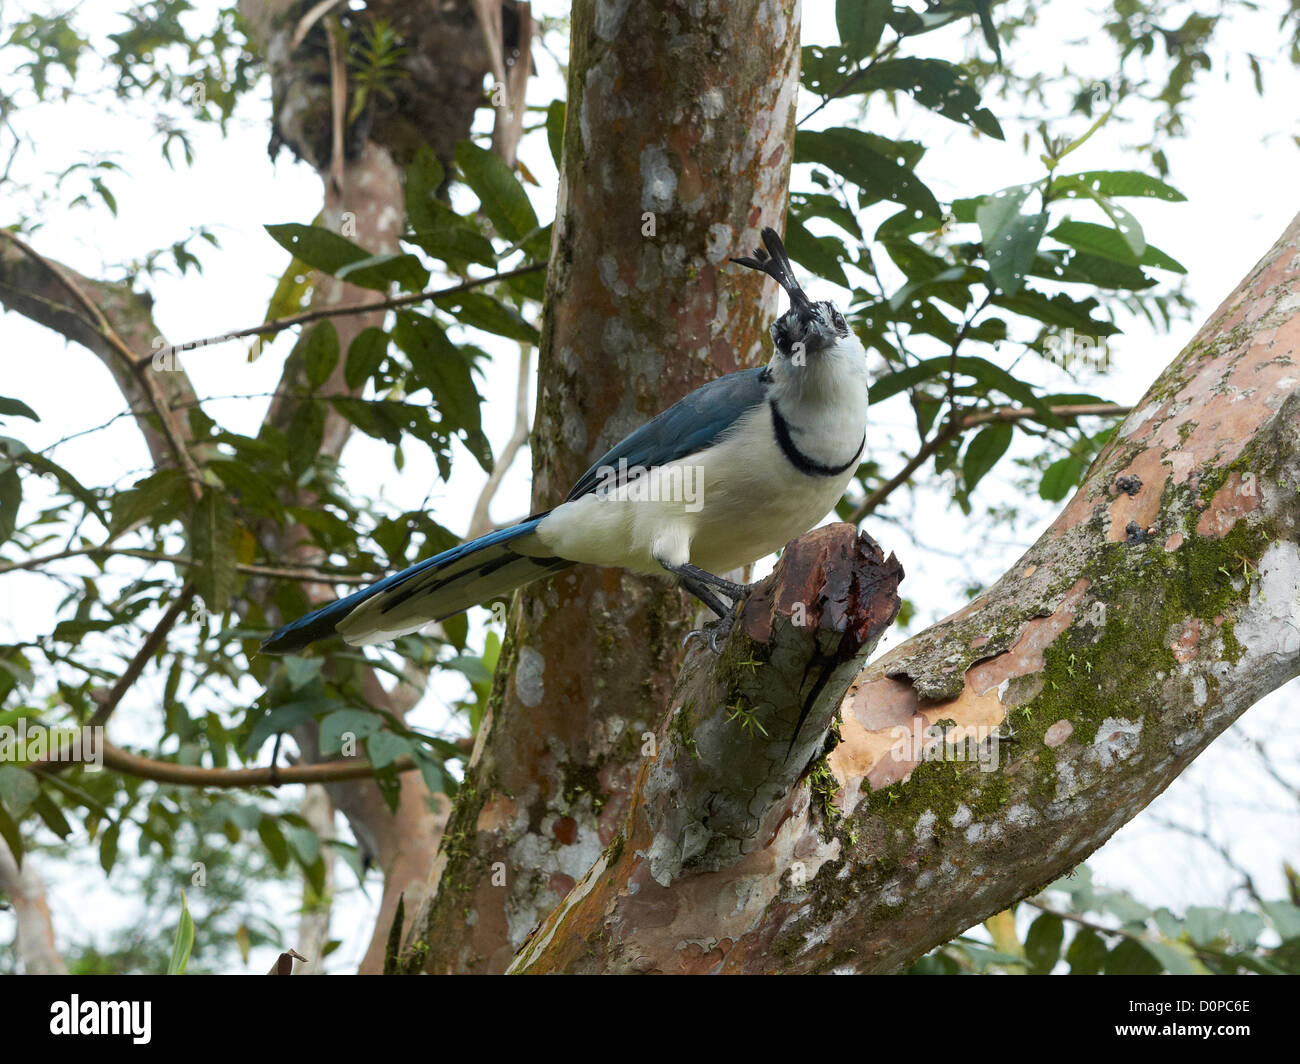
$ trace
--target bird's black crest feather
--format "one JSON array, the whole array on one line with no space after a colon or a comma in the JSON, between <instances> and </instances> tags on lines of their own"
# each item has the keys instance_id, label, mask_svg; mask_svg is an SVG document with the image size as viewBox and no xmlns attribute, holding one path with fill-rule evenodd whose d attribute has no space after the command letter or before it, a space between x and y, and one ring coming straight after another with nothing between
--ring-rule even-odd
<instances>
[{"instance_id":1,"label":"bird's black crest feather","mask_svg":"<svg viewBox=\"0 0 1300 1064\"><path fill-rule=\"evenodd\" d=\"M777 281L789 296L793 307L800 312L811 311L810 302L795 278L790 261L779 235L770 227L764 227L760 233L766 250L762 247L756 249L754 257L731 258L732 262L765 273Z\"/></svg>"}]
</instances>

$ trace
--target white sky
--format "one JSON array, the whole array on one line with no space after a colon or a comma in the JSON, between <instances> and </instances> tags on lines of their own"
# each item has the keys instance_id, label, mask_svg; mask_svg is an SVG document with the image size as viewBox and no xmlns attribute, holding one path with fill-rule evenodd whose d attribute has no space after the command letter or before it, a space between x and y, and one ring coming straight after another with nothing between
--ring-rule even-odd
<instances>
[{"instance_id":1,"label":"white sky","mask_svg":"<svg viewBox=\"0 0 1300 1064\"><path fill-rule=\"evenodd\" d=\"M263 223L312 220L321 199L319 178L283 153L275 165L266 156L269 106L266 84L243 105L225 140L212 128L195 136L196 168L171 170L161 161L150 115L123 108L108 113L78 101L40 109L39 123L18 121L38 136L39 158L27 161L24 177L60 170L88 147L111 154L129 173L109 178L120 212L70 211L53 218L32 240L42 252L94 276L108 263L169 244L200 224L216 232L223 249L203 249L204 273L152 280L156 320L172 343L206 337L259 322L286 256L262 230ZM1167 146L1173 184L1189 197L1183 205L1140 200L1134 208L1151 241L1187 266L1195 319L1161 337L1134 320L1111 345L1118 366L1105 380L1060 390L1095 390L1117 401L1133 403L1288 223L1297 209L1295 121L1300 79L1283 59L1269 60L1278 40L1271 12L1223 30L1219 38L1264 60L1266 97L1256 97L1243 61L1202 79L1186 137ZM1275 761L1295 778L1300 752L1292 719L1297 690L1294 684L1256 706L1161 797L1090 860L1099 881L1173 907L1220 903L1233 878L1202 847L1155 825L1157 815L1199 825L1205 816L1272 897L1281 893L1280 863L1296 856L1297 809L1243 752L1245 734L1264 738ZM951 532L964 526L940 487L918 491L907 529L870 519L867 530L902 559L909 574L903 590L919 606L918 626L962 604L962 587L972 579L992 582L1037 535L1058 508L1019 495L1006 477L992 476L976 501L1020 504L1033 523L974 534L965 545ZM104 423L124 409L113 380L94 357L13 314L0 316L3 394L20 397L43 415L39 425L11 420L4 430L39 449L68 434ZM882 107L867 116L878 133L922 139L931 146L919 172L940 199L988 191L1041 176L1035 144L1026 153L1007 119L1008 142L972 139L962 128L902 103L897 117ZM396 473L387 446L358 435L343 456L346 480L397 508L415 508L426 496L437 520L463 533L483 478L475 462L459 447L451 481L441 485L426 450L408 444L406 470ZM130 915L91 860L85 870L42 861L60 935L106 939L104 928ZM182 360L200 396L246 395L274 389L290 339L286 335L251 365L239 343L207 348ZM53 455L88 484L127 484L149 466L136 429L125 419L60 447ZM1114 60L1110 45L1087 43L1097 33L1087 5L1055 4L1050 19L1007 56L1013 66L1052 56L1069 41L1073 67L1104 77ZM50 629L62 589L38 574L14 573L0 580L0 639L27 638ZM498 452L511 433L516 367L513 344L475 340L501 356L485 367L484 429ZM346 941L329 962L330 970L353 970L370 933L379 891L372 879L369 900L345 890L336 905L334 932ZM1135 166L1121 154L1144 129L1113 122L1069 160L1072 170ZM161 681L149 678L115 720L115 740L146 742L154 732ZM896 469L909 442L904 408L885 405L875 418L871 446L887 470ZM556 175L543 136L528 137L520 155L542 184L529 190L540 218L553 217ZM492 506L498 522L528 512L529 462L518 459ZM205 409L235 431L255 431L266 401L212 401ZM464 691L459 676L440 676L416 721L426 727L446 725L445 703ZM543 105L565 92L554 62L539 48L528 102ZM804 43L834 43L830 3L814 3L805 14ZM280 923L290 945L298 922L289 897L281 899ZM816 124L857 121L852 103L819 114ZM117 28L105 4L85 19L95 30ZM265 971L274 951L255 952L248 970ZM545 0L534 11L561 14L567 5ZM820 297L844 296L831 285L808 285ZM1078 120L1053 132L1080 134L1088 123ZM0 913L0 941L11 933L12 920ZM112 570L136 574L136 563L122 560ZM339 866L340 885L355 880ZM985 101L1002 118L1006 105ZM563 58L567 41L550 42ZM89 571L71 562L63 572ZM881 649L905 636L894 632Z\"/></svg>"}]
</instances>

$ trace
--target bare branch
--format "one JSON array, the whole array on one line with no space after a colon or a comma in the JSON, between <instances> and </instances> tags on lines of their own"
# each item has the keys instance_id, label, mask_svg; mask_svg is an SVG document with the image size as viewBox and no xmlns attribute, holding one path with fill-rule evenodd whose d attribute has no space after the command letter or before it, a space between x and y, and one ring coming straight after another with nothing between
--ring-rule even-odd
<instances>
[{"instance_id":1,"label":"bare branch","mask_svg":"<svg viewBox=\"0 0 1300 1064\"><path fill-rule=\"evenodd\" d=\"M192 495L196 500L202 496L202 481L182 432L178 427L157 380L148 371L152 366L152 354L142 362L136 360L98 304L88 296L69 270L42 255L11 230L0 229L0 234L12 245L55 278L81 308L96 334L103 340L112 356L126 372L134 376L159 424L175 463L186 474Z\"/></svg>"},{"instance_id":2,"label":"bare branch","mask_svg":"<svg viewBox=\"0 0 1300 1064\"><path fill-rule=\"evenodd\" d=\"M921 465L948 442L970 428L981 424L996 421L1042 420L1042 412L1033 408L1004 407L967 415L948 423L945 428L925 442L901 470L868 496L847 519L854 524L859 523L877 509L894 491L907 482ZM1081 404L1048 407L1052 413L1061 417L1104 416L1123 416L1131 412L1131 407L1115 404Z\"/></svg>"},{"instance_id":3,"label":"bare branch","mask_svg":"<svg viewBox=\"0 0 1300 1064\"><path fill-rule=\"evenodd\" d=\"M512 434L498 456L490 475L476 502L466 539L474 539L491 529L490 505L504 478L520 449L528 442L530 422L531 344L521 342L515 408L515 420Z\"/></svg>"},{"instance_id":4,"label":"bare branch","mask_svg":"<svg viewBox=\"0 0 1300 1064\"><path fill-rule=\"evenodd\" d=\"M118 556L189 567L196 564L193 559L149 550L100 546L88 548L75 548L17 561L0 561L0 575L12 571L41 569L47 564L64 559L80 557L99 558ZM238 571L251 575L325 584L364 585L374 582L378 575L311 567L278 567L253 564L237 563L235 567Z\"/></svg>"},{"instance_id":5,"label":"bare branch","mask_svg":"<svg viewBox=\"0 0 1300 1064\"><path fill-rule=\"evenodd\" d=\"M275 765L251 768L207 768L145 758L128 752L108 742L103 742L103 762L105 767L129 776L164 783L207 788L246 788L349 781L373 777L377 770L368 761L346 760L286 766ZM410 757L396 759L390 767L401 774L417 767Z\"/></svg>"},{"instance_id":6,"label":"bare branch","mask_svg":"<svg viewBox=\"0 0 1300 1064\"><path fill-rule=\"evenodd\" d=\"M445 288L425 290L363 303L321 307L295 315L273 320L213 337L176 345L163 349L163 355L178 354L190 350L251 336L275 334L296 326L329 318L366 314L376 311L397 308L470 291L491 283L546 270L546 263L533 263L480 278L474 278ZM156 356L151 354L145 357L150 361Z\"/></svg>"},{"instance_id":7,"label":"bare branch","mask_svg":"<svg viewBox=\"0 0 1300 1064\"><path fill-rule=\"evenodd\" d=\"M168 608L158 623L130 661L126 669L107 694L87 723L92 727L101 726L107 722L125 695L142 673L147 663L162 646L175 623L184 612L194 594L194 583L187 582L175 600Z\"/></svg>"}]
</instances>

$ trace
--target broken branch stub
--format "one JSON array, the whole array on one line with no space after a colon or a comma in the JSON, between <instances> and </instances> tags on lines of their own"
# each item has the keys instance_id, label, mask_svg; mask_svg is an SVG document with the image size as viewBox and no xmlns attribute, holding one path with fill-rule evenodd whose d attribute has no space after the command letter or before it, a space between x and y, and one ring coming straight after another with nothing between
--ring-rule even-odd
<instances>
[{"instance_id":1,"label":"broken branch stub","mask_svg":"<svg viewBox=\"0 0 1300 1064\"><path fill-rule=\"evenodd\" d=\"M703 649L683 669L667 719L661 756L650 768L642 793L655 844L649 855L654 878L664 884L686 870L714 870L758 845L760 829L774 805L786 795L823 744L845 690L901 607L897 589L904 570L892 554L886 559L877 542L846 524L823 527L788 545L773 572L745 601L736 628L721 657L713 661Z\"/></svg>"},{"instance_id":2,"label":"broken branch stub","mask_svg":"<svg viewBox=\"0 0 1300 1064\"><path fill-rule=\"evenodd\" d=\"M686 662L652 753L643 764L625 828L564 902L536 931L517 958L512 970L584 970L592 955L585 944L595 935L609 947L604 962L591 970L658 970L639 939L646 905L671 913L690 911L695 891L706 890L712 873L736 874L754 860L771 865L773 839L791 822L803 824L811 813L807 789L796 786L811 762L821 754L847 688L899 611L902 564L849 524L822 527L787 546L775 569L744 601L738 623L719 658L701 648ZM763 876L769 894L780 890L780 876Z\"/></svg>"}]
</instances>

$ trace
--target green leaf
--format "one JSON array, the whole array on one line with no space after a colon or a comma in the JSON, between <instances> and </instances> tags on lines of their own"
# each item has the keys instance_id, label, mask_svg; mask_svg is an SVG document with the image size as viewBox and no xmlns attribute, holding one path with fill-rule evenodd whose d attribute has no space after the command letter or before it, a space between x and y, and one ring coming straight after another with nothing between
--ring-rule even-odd
<instances>
[{"instance_id":1,"label":"green leaf","mask_svg":"<svg viewBox=\"0 0 1300 1064\"><path fill-rule=\"evenodd\" d=\"M284 248L311 267L330 275L353 263L369 258L371 253L327 228L296 223L285 223L264 226L269 235Z\"/></svg>"},{"instance_id":2,"label":"green leaf","mask_svg":"<svg viewBox=\"0 0 1300 1064\"><path fill-rule=\"evenodd\" d=\"M1210 973L1196 958L1190 947L1185 944L1146 939L1143 944L1146 949L1160 964L1164 970L1173 975L1203 975Z\"/></svg>"},{"instance_id":3,"label":"green leaf","mask_svg":"<svg viewBox=\"0 0 1300 1064\"><path fill-rule=\"evenodd\" d=\"M790 257L797 263L816 276L838 284L846 288L851 287L843 270L841 263L847 256L843 243L833 236L814 236L792 215L787 218L785 244Z\"/></svg>"},{"instance_id":4,"label":"green leaf","mask_svg":"<svg viewBox=\"0 0 1300 1064\"><path fill-rule=\"evenodd\" d=\"M341 267L335 275L340 281L378 291L387 291L394 282L405 291L416 292L423 290L429 281L430 274L417 257L408 253L391 252L371 255Z\"/></svg>"},{"instance_id":5,"label":"green leaf","mask_svg":"<svg viewBox=\"0 0 1300 1064\"><path fill-rule=\"evenodd\" d=\"M104 873L109 875L114 865L117 857L121 826L120 821L114 821L105 831L101 839L99 849L99 860Z\"/></svg>"},{"instance_id":6,"label":"green leaf","mask_svg":"<svg viewBox=\"0 0 1300 1064\"><path fill-rule=\"evenodd\" d=\"M1063 921L1056 915L1044 913L1034 920L1027 933L1024 946L1025 954L1030 966L1030 972L1036 974L1048 974L1058 961L1064 934Z\"/></svg>"},{"instance_id":7,"label":"green leaf","mask_svg":"<svg viewBox=\"0 0 1300 1064\"><path fill-rule=\"evenodd\" d=\"M459 222L455 224L436 225L415 231L403 238L415 244L432 256L449 264L475 263L487 266L496 266L497 256L490 241L480 233L467 224Z\"/></svg>"},{"instance_id":8,"label":"green leaf","mask_svg":"<svg viewBox=\"0 0 1300 1064\"><path fill-rule=\"evenodd\" d=\"M21 478L15 466L9 465L0 472L0 544L6 542L14 532L23 492Z\"/></svg>"},{"instance_id":9,"label":"green leaf","mask_svg":"<svg viewBox=\"0 0 1300 1064\"><path fill-rule=\"evenodd\" d=\"M1146 250L1146 242L1144 233L1140 224L1132 214L1118 205L1103 197L1097 197L1096 202L1111 219L1115 230L1119 234L1134 256L1140 258Z\"/></svg>"},{"instance_id":10,"label":"green leaf","mask_svg":"<svg viewBox=\"0 0 1300 1064\"><path fill-rule=\"evenodd\" d=\"M283 519L284 509L269 481L247 463L230 459L211 459L207 464L207 470L216 474L224 486L236 495L240 506L279 520Z\"/></svg>"},{"instance_id":11,"label":"green leaf","mask_svg":"<svg viewBox=\"0 0 1300 1064\"><path fill-rule=\"evenodd\" d=\"M296 478L308 469L319 454L324 435L325 421L325 411L322 403L309 399L298 404L291 419L288 434L288 455L290 471Z\"/></svg>"},{"instance_id":12,"label":"green leaf","mask_svg":"<svg viewBox=\"0 0 1300 1064\"><path fill-rule=\"evenodd\" d=\"M1112 323L1091 317L1091 311L1100 305L1093 296L1083 300L1075 300L1062 293L1049 298L1044 293L1028 288L1024 288L1014 296L1003 293L996 294L991 301L995 305L1041 322L1046 325L1074 329L1079 333L1098 338L1117 334L1120 330Z\"/></svg>"},{"instance_id":13,"label":"green leaf","mask_svg":"<svg viewBox=\"0 0 1300 1064\"><path fill-rule=\"evenodd\" d=\"M31 809L38 814L47 827L62 839L67 839L72 833L72 828L57 805L47 794L41 793L31 802Z\"/></svg>"},{"instance_id":14,"label":"green leaf","mask_svg":"<svg viewBox=\"0 0 1300 1064\"><path fill-rule=\"evenodd\" d=\"M522 186L499 156L468 141L461 141L456 148L455 157L465 182L479 199L483 211L502 236L513 243L518 243L538 227L537 217Z\"/></svg>"},{"instance_id":15,"label":"green leaf","mask_svg":"<svg viewBox=\"0 0 1300 1064\"><path fill-rule=\"evenodd\" d=\"M287 867L289 859L289 851L287 842L275 819L268 815L263 815L258 824L258 834L277 868L282 871Z\"/></svg>"},{"instance_id":16,"label":"green leaf","mask_svg":"<svg viewBox=\"0 0 1300 1064\"><path fill-rule=\"evenodd\" d=\"M393 339L410 360L417 380L430 390L445 421L450 428L464 432L467 442L481 438L480 407L482 400L473 383L469 361L463 352L450 342L442 328L428 316L399 310L393 332ZM490 451L485 453L480 449L475 456L486 469L491 469Z\"/></svg>"},{"instance_id":17,"label":"green leaf","mask_svg":"<svg viewBox=\"0 0 1300 1064\"><path fill-rule=\"evenodd\" d=\"M193 512L190 527L190 552L195 564L192 571L196 592L210 613L219 615L226 613L235 584L236 564L234 549L234 516L225 498L215 490L205 489Z\"/></svg>"},{"instance_id":18,"label":"green leaf","mask_svg":"<svg viewBox=\"0 0 1300 1064\"><path fill-rule=\"evenodd\" d=\"M342 705L337 699L325 698L310 698L294 701L273 707L262 716L252 728L244 745L245 752L251 756L273 735L285 733L294 727L320 714L330 712Z\"/></svg>"},{"instance_id":19,"label":"green leaf","mask_svg":"<svg viewBox=\"0 0 1300 1064\"><path fill-rule=\"evenodd\" d=\"M371 762L375 768L385 768L401 757L412 753L412 741L406 738L388 731L378 731L366 740L367 753Z\"/></svg>"},{"instance_id":20,"label":"green leaf","mask_svg":"<svg viewBox=\"0 0 1300 1064\"><path fill-rule=\"evenodd\" d=\"M307 296L311 288L311 266L294 256L280 277L269 301L264 320L270 321L295 314L303 310L307 302ZM253 361L261 355L263 337L255 337L248 360Z\"/></svg>"},{"instance_id":21,"label":"green leaf","mask_svg":"<svg viewBox=\"0 0 1300 1064\"><path fill-rule=\"evenodd\" d=\"M1104 975L1158 975L1164 970L1158 960L1142 945L1130 938L1125 938L1109 953L1104 968Z\"/></svg>"},{"instance_id":22,"label":"green leaf","mask_svg":"<svg viewBox=\"0 0 1300 1064\"><path fill-rule=\"evenodd\" d=\"M313 684L322 674L324 663L323 659L300 657L296 655L291 655L283 659L284 678L290 689L295 692L303 690Z\"/></svg>"},{"instance_id":23,"label":"green leaf","mask_svg":"<svg viewBox=\"0 0 1300 1064\"><path fill-rule=\"evenodd\" d=\"M28 451L21 455L21 461L36 471L54 477L67 492L83 504L89 513L93 514L105 528L109 527L108 518L103 511L99 498L89 489L80 483L69 471L45 456L36 452Z\"/></svg>"},{"instance_id":24,"label":"green leaf","mask_svg":"<svg viewBox=\"0 0 1300 1064\"><path fill-rule=\"evenodd\" d=\"M1183 274L1187 272L1184 266L1162 251L1148 243L1141 255L1135 254L1131 244L1113 227L1067 219L1063 221L1046 235L1079 251L1088 253L1130 265L1143 265Z\"/></svg>"},{"instance_id":25,"label":"green leaf","mask_svg":"<svg viewBox=\"0 0 1300 1064\"><path fill-rule=\"evenodd\" d=\"M973 0L981 30L987 45L993 50L997 63L1001 66L1002 58L999 35L991 14L992 0Z\"/></svg>"},{"instance_id":26,"label":"green leaf","mask_svg":"<svg viewBox=\"0 0 1300 1064\"><path fill-rule=\"evenodd\" d=\"M179 469L165 469L143 479L125 491L118 493L112 500L112 518L109 530L115 535L142 519L153 518L155 528L159 523L160 512L165 503L174 503L186 496L186 477Z\"/></svg>"},{"instance_id":27,"label":"green leaf","mask_svg":"<svg viewBox=\"0 0 1300 1064\"><path fill-rule=\"evenodd\" d=\"M352 389L359 389L379 368L387 354L390 336L381 329L373 326L361 331L353 340L348 349L344 375L347 386Z\"/></svg>"},{"instance_id":28,"label":"green leaf","mask_svg":"<svg viewBox=\"0 0 1300 1064\"><path fill-rule=\"evenodd\" d=\"M1009 397L1043 412L1046 408L1040 399L1027 384L1017 379L1008 372L985 359L974 356L962 356L952 359L948 356L938 356L877 379L869 388L869 400L874 404L924 381L945 375L951 366L957 373L973 377L988 388L1000 391ZM1053 423L1059 425L1059 418L1052 418Z\"/></svg>"},{"instance_id":29,"label":"green leaf","mask_svg":"<svg viewBox=\"0 0 1300 1064\"><path fill-rule=\"evenodd\" d=\"M849 210L834 196L824 193L791 193L790 216L805 224L810 218L818 217L830 220L859 242L863 242L863 233L853 213ZM903 211L893 217L912 217L911 212Z\"/></svg>"},{"instance_id":30,"label":"green leaf","mask_svg":"<svg viewBox=\"0 0 1300 1064\"><path fill-rule=\"evenodd\" d=\"M444 168L434 152L427 144L422 143L406 169L405 202L408 220L412 229L429 228L435 224L435 212L441 204L437 197L445 177Z\"/></svg>"},{"instance_id":31,"label":"green leaf","mask_svg":"<svg viewBox=\"0 0 1300 1064\"><path fill-rule=\"evenodd\" d=\"M413 750L413 757L427 786L431 793L450 793L450 788L442 765L424 749L418 747Z\"/></svg>"},{"instance_id":32,"label":"green leaf","mask_svg":"<svg viewBox=\"0 0 1300 1064\"><path fill-rule=\"evenodd\" d=\"M0 765L0 803L16 818L21 819L40 794L40 786L34 775L26 769L15 765Z\"/></svg>"},{"instance_id":33,"label":"green leaf","mask_svg":"<svg viewBox=\"0 0 1300 1064\"><path fill-rule=\"evenodd\" d=\"M1261 907L1269 921L1282 939L1287 940L1300 937L1300 907L1285 901L1272 901L1262 903Z\"/></svg>"},{"instance_id":34,"label":"green leaf","mask_svg":"<svg viewBox=\"0 0 1300 1064\"><path fill-rule=\"evenodd\" d=\"M1043 499L1054 502L1062 500L1077 484L1085 468L1082 462L1070 455L1052 463L1044 473L1039 485L1039 494Z\"/></svg>"},{"instance_id":35,"label":"green leaf","mask_svg":"<svg viewBox=\"0 0 1300 1064\"><path fill-rule=\"evenodd\" d=\"M320 723L319 746L322 754L335 754L341 751L345 736L349 734L358 740L366 739L375 734L382 728L383 720L379 715L362 710L344 709L330 714L322 719Z\"/></svg>"},{"instance_id":36,"label":"green leaf","mask_svg":"<svg viewBox=\"0 0 1300 1064\"><path fill-rule=\"evenodd\" d=\"M174 939L167 970L167 975L185 975L194 942L195 930L193 921L189 911L184 891L181 890L181 913Z\"/></svg>"},{"instance_id":37,"label":"green leaf","mask_svg":"<svg viewBox=\"0 0 1300 1064\"><path fill-rule=\"evenodd\" d=\"M1027 275L1044 278L1060 283L1079 283L1102 289L1140 291L1154 286L1157 282L1140 268L1110 259L1071 249L1065 252L1050 250L1040 251Z\"/></svg>"},{"instance_id":38,"label":"green leaf","mask_svg":"<svg viewBox=\"0 0 1300 1064\"><path fill-rule=\"evenodd\" d=\"M835 10L836 23L840 40L848 56L855 62L874 53L878 45L892 7L890 0L837 0Z\"/></svg>"},{"instance_id":39,"label":"green leaf","mask_svg":"<svg viewBox=\"0 0 1300 1064\"><path fill-rule=\"evenodd\" d=\"M339 340L335 326L330 320L320 321L308 334L303 350L304 367L309 387L314 390L318 388L327 381L337 365L339 357Z\"/></svg>"},{"instance_id":40,"label":"green leaf","mask_svg":"<svg viewBox=\"0 0 1300 1064\"><path fill-rule=\"evenodd\" d=\"M954 122L971 126L998 140L1004 139L1004 134L995 116L986 108L980 107L980 94L961 67L941 60L910 57L883 61L876 64L854 85L855 90L866 91L891 90L907 92L920 105Z\"/></svg>"},{"instance_id":41,"label":"green leaf","mask_svg":"<svg viewBox=\"0 0 1300 1064\"><path fill-rule=\"evenodd\" d=\"M297 825L289 824L285 828L285 835L294 856L302 866L306 867L314 864L320 856L320 838L312 828Z\"/></svg>"},{"instance_id":42,"label":"green leaf","mask_svg":"<svg viewBox=\"0 0 1300 1064\"><path fill-rule=\"evenodd\" d=\"M553 160L557 168L561 166L566 109L565 100L558 99L551 102L547 109L546 126L548 145Z\"/></svg>"},{"instance_id":43,"label":"green leaf","mask_svg":"<svg viewBox=\"0 0 1300 1064\"><path fill-rule=\"evenodd\" d=\"M17 824L6 810L0 803L0 836L8 846L17 864L21 868L24 851L20 831Z\"/></svg>"},{"instance_id":44,"label":"green leaf","mask_svg":"<svg viewBox=\"0 0 1300 1064\"><path fill-rule=\"evenodd\" d=\"M40 422L40 418L31 407L16 398L0 397L0 416L17 416Z\"/></svg>"},{"instance_id":45,"label":"green leaf","mask_svg":"<svg viewBox=\"0 0 1300 1064\"><path fill-rule=\"evenodd\" d=\"M467 292L438 300L436 305L444 309L454 307L451 313L463 324L518 341L535 344L539 341L539 332L514 309L481 292Z\"/></svg>"},{"instance_id":46,"label":"green leaf","mask_svg":"<svg viewBox=\"0 0 1300 1064\"><path fill-rule=\"evenodd\" d=\"M973 492L977 484L996 464L1007 450L1015 433L1010 422L992 422L979 431L968 444L964 455L962 468L964 487L967 494Z\"/></svg>"},{"instance_id":47,"label":"green leaf","mask_svg":"<svg viewBox=\"0 0 1300 1064\"><path fill-rule=\"evenodd\" d=\"M857 81L850 82L850 78L854 77L858 64L844 47L809 45L801 48L800 79L802 87L825 98L837 93L846 96L856 95Z\"/></svg>"},{"instance_id":48,"label":"green leaf","mask_svg":"<svg viewBox=\"0 0 1300 1064\"><path fill-rule=\"evenodd\" d=\"M926 216L938 218L942 213L934 196L912 171L924 149L913 142L896 142L849 127L837 127L824 131L798 131L795 140L795 162L821 164L857 185L864 193L864 206L883 200L900 203Z\"/></svg>"},{"instance_id":49,"label":"green leaf","mask_svg":"<svg viewBox=\"0 0 1300 1064\"><path fill-rule=\"evenodd\" d=\"M1062 175L1053 179L1049 192L1050 198L1087 196L1092 197L1135 197L1154 198L1170 202L1179 202L1187 200L1184 195L1164 182L1138 171L1089 171L1070 175Z\"/></svg>"},{"instance_id":50,"label":"green leaf","mask_svg":"<svg viewBox=\"0 0 1300 1064\"><path fill-rule=\"evenodd\" d=\"M1025 274L1032 264L1048 220L1046 212L1029 215L1020 213L1020 208L1032 190L1027 186L1016 186L987 197L976 211L990 274L1003 292L1014 296L1021 288Z\"/></svg>"},{"instance_id":51,"label":"green leaf","mask_svg":"<svg viewBox=\"0 0 1300 1064\"><path fill-rule=\"evenodd\" d=\"M1095 975L1100 971L1106 960L1108 951L1106 944L1099 934L1090 928L1081 928L1074 937L1066 953L1066 959L1070 966L1070 974L1079 975Z\"/></svg>"}]
</instances>

